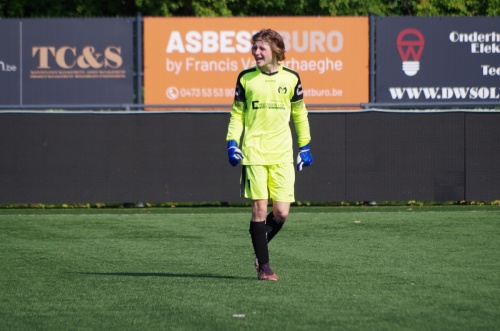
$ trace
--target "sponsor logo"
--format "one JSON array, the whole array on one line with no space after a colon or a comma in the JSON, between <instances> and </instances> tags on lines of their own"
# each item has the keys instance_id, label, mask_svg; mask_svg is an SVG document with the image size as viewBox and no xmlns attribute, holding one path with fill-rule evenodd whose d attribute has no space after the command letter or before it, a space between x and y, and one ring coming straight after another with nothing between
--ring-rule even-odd
<instances>
[{"instance_id":1,"label":"sponsor logo","mask_svg":"<svg viewBox=\"0 0 500 331\"><path fill-rule=\"evenodd\" d=\"M65 69L72 69L76 67L82 69L95 69L108 68L115 69L121 67L123 63L121 55L121 47L117 46L107 46L102 53L97 51L95 47L91 46L83 47L80 52L76 47L70 46L63 46L58 48L51 46L34 46L32 49L32 57L38 60L37 69L51 69L52 67L49 60L53 59L58 68Z\"/></svg>"},{"instance_id":2,"label":"sponsor logo","mask_svg":"<svg viewBox=\"0 0 500 331\"><path fill-rule=\"evenodd\" d=\"M420 68L420 58L422 54L424 47L425 42L423 35L419 30L411 28L402 30L398 35L397 40L397 48L399 53L402 60L402 69L407 76L412 76L416 75Z\"/></svg>"},{"instance_id":3,"label":"sponsor logo","mask_svg":"<svg viewBox=\"0 0 500 331\"><path fill-rule=\"evenodd\" d=\"M303 84L299 84L297 87L296 94L297 95L299 96L303 94L302 85Z\"/></svg>"},{"instance_id":4,"label":"sponsor logo","mask_svg":"<svg viewBox=\"0 0 500 331\"><path fill-rule=\"evenodd\" d=\"M80 48L73 46L62 46L58 47L52 46L32 46L32 57L35 61L36 70L30 70L30 78L35 79L52 79L57 78L61 79L76 78L126 78L126 70L120 69L123 65L122 50L120 46L106 46L101 52L93 46L87 46Z\"/></svg>"},{"instance_id":5,"label":"sponsor logo","mask_svg":"<svg viewBox=\"0 0 500 331\"><path fill-rule=\"evenodd\" d=\"M280 83L280 85L277 90L279 94L286 94L288 90L288 88L285 83Z\"/></svg>"},{"instance_id":6,"label":"sponsor logo","mask_svg":"<svg viewBox=\"0 0 500 331\"><path fill-rule=\"evenodd\" d=\"M232 30L214 31L207 30L201 31L189 31L185 33L175 30L169 32L170 33L165 51L167 54L176 53L189 53L194 54L203 53L208 54L221 53L225 54L244 53L249 53L251 50L251 40L252 36L256 31L241 30L239 31ZM334 53L339 52L343 49L343 34L339 31L334 30L330 31L305 31L279 31L284 41L287 50L292 50L299 53L310 52Z\"/></svg>"},{"instance_id":7,"label":"sponsor logo","mask_svg":"<svg viewBox=\"0 0 500 331\"><path fill-rule=\"evenodd\" d=\"M281 103L262 103L258 101L253 101L252 104L252 109L256 110L263 109L286 109L285 105Z\"/></svg>"}]
</instances>

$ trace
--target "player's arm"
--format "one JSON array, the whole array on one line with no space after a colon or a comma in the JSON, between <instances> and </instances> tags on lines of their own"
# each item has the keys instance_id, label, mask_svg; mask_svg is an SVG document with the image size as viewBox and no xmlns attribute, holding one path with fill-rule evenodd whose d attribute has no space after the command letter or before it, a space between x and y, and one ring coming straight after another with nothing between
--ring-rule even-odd
<instances>
[{"instance_id":1,"label":"player's arm","mask_svg":"<svg viewBox=\"0 0 500 331\"><path fill-rule=\"evenodd\" d=\"M239 164L244 157L240 149L238 148L244 125L244 110L245 104L239 101L235 100L233 103L233 109L232 107L230 122L228 128L228 132L226 137L227 145L228 156L229 162L233 167Z\"/></svg>"},{"instance_id":2,"label":"player's arm","mask_svg":"<svg viewBox=\"0 0 500 331\"><path fill-rule=\"evenodd\" d=\"M308 118L308 111L302 99L291 104L292 108L292 117L297 135L299 148L303 146L310 143L311 139L310 132L310 128Z\"/></svg>"},{"instance_id":3,"label":"player's arm","mask_svg":"<svg viewBox=\"0 0 500 331\"><path fill-rule=\"evenodd\" d=\"M227 131L226 141L234 140L239 145L244 126L244 115L245 103L240 101L234 100L232 108L231 115L228 127L228 133Z\"/></svg>"},{"instance_id":4,"label":"player's arm","mask_svg":"<svg viewBox=\"0 0 500 331\"><path fill-rule=\"evenodd\" d=\"M299 148L299 152L297 158L297 170L301 171L303 167L312 165L313 161L312 155L310 151L310 144L311 138L310 133L310 129L307 110L304 104L303 100L299 100L299 101L292 103L292 116L297 135L297 137Z\"/></svg>"},{"instance_id":5,"label":"player's arm","mask_svg":"<svg viewBox=\"0 0 500 331\"><path fill-rule=\"evenodd\" d=\"M239 77L236 85L235 96L232 107L231 115L226 138L228 155L229 161L232 166L237 166L244 157L240 149L238 148L243 131L244 127L244 117L246 105L244 93L244 90L240 82L240 77Z\"/></svg>"},{"instance_id":6,"label":"player's arm","mask_svg":"<svg viewBox=\"0 0 500 331\"><path fill-rule=\"evenodd\" d=\"M308 112L303 99L301 82L299 78L297 85L294 90L294 94L291 101L291 109L292 117L297 135L297 137L299 148L299 152L297 158L297 170L301 171L304 166L309 166L314 162L310 150L310 143L311 139L310 132L310 128L308 118Z\"/></svg>"}]
</instances>

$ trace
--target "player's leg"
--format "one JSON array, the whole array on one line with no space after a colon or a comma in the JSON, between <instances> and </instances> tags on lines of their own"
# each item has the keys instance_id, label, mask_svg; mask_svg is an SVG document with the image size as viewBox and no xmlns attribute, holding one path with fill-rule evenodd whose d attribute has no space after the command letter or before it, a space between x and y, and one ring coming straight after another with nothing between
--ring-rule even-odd
<instances>
[{"instance_id":1,"label":"player's leg","mask_svg":"<svg viewBox=\"0 0 500 331\"><path fill-rule=\"evenodd\" d=\"M245 197L252 199L252 216L249 229L256 258L255 264L258 274L259 280L277 280L277 277L269 266L269 254L267 242L267 237L265 219L266 219L268 199L267 178L267 167L263 166L245 166L246 171Z\"/></svg>"},{"instance_id":2,"label":"player's leg","mask_svg":"<svg viewBox=\"0 0 500 331\"><path fill-rule=\"evenodd\" d=\"M288 216L290 208L290 202L273 201L273 210L267 215L266 219L267 235L267 239L268 243L274 238L282 228Z\"/></svg>"},{"instance_id":3,"label":"player's leg","mask_svg":"<svg viewBox=\"0 0 500 331\"><path fill-rule=\"evenodd\" d=\"M269 256L267 243L266 232L265 216L267 212L267 204L269 200L265 199L252 200L252 217L250 223L250 227L249 231L251 236L254 250L258 262L256 266L260 264L269 263Z\"/></svg>"},{"instance_id":4,"label":"player's leg","mask_svg":"<svg viewBox=\"0 0 500 331\"><path fill-rule=\"evenodd\" d=\"M285 163L287 164L282 164L271 167L269 178L269 189L271 197L273 201L273 210L266 216L267 234L267 239L269 243L272 240L282 228L289 214L291 202L295 202L294 194L295 172L293 165L293 163Z\"/></svg>"},{"instance_id":5,"label":"player's leg","mask_svg":"<svg viewBox=\"0 0 500 331\"><path fill-rule=\"evenodd\" d=\"M267 229L265 221L265 217L267 212L267 200L253 200L252 205L252 218L249 231L252 239L252 242L256 258L255 261L255 266L257 270L259 280L278 280L278 278L269 265L269 255L267 237Z\"/></svg>"},{"instance_id":6,"label":"player's leg","mask_svg":"<svg viewBox=\"0 0 500 331\"><path fill-rule=\"evenodd\" d=\"M267 211L267 200L259 199L261 200L252 200L252 218L250 222L250 226L249 231L251 237L256 259L255 260L255 266L258 273L259 271L259 266L264 264L269 263L269 255L267 243L266 227L265 220L265 215Z\"/></svg>"}]
</instances>

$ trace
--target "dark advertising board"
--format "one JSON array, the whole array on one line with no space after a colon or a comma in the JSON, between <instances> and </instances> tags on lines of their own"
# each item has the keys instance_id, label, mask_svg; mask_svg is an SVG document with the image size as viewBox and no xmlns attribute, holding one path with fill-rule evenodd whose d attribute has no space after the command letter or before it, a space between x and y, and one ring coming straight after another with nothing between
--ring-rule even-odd
<instances>
[{"instance_id":1,"label":"dark advertising board","mask_svg":"<svg viewBox=\"0 0 500 331\"><path fill-rule=\"evenodd\" d=\"M15 86L21 91L18 98L6 99L7 93L2 91L1 105L54 105L133 103L133 19L71 19L67 19L27 19L12 21L14 28L2 22L0 59L4 64L5 69L16 67L16 75L10 75L6 79L3 71L0 79L2 86ZM9 28L9 35L5 37L4 24Z\"/></svg>"},{"instance_id":2,"label":"dark advertising board","mask_svg":"<svg viewBox=\"0 0 500 331\"><path fill-rule=\"evenodd\" d=\"M0 50L0 104L10 105L15 104L19 104L21 100L20 73L20 41L19 34L20 24L18 20L0 20L0 39L1 43Z\"/></svg>"},{"instance_id":3,"label":"dark advertising board","mask_svg":"<svg viewBox=\"0 0 500 331\"><path fill-rule=\"evenodd\" d=\"M500 17L390 17L378 17L376 21L376 102L407 103L415 102L427 104L462 102L470 103L495 102L500 101Z\"/></svg>"}]
</instances>

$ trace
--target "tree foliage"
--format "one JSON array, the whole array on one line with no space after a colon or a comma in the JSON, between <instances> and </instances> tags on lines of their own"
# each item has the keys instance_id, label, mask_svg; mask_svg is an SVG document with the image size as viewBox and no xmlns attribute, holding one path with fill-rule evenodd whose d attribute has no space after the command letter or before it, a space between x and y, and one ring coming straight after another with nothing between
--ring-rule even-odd
<instances>
[{"instance_id":1,"label":"tree foliage","mask_svg":"<svg viewBox=\"0 0 500 331\"><path fill-rule=\"evenodd\" d=\"M36 0L0 0L0 17L7 18L36 18L59 17L128 17L137 15L166 17L173 16L203 16L207 17L228 16L365 16L371 13L382 16L500 16L500 0L352 0L196 0Z\"/></svg>"}]
</instances>

